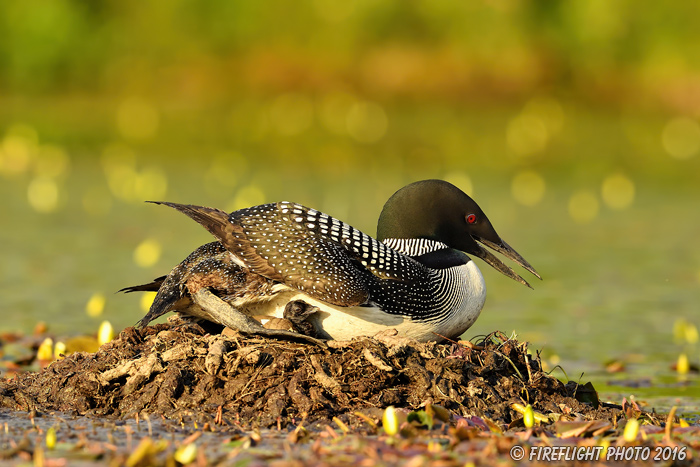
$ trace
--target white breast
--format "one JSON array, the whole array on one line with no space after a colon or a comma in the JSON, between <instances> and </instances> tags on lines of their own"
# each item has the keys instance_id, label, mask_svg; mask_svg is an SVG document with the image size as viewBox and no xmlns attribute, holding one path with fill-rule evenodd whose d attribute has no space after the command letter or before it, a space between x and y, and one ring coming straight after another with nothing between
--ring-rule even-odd
<instances>
[{"instance_id":1,"label":"white breast","mask_svg":"<svg viewBox=\"0 0 700 467\"><path fill-rule=\"evenodd\" d=\"M444 319L435 322L435 328L434 333L451 338L457 338L475 323L485 303L486 295L486 286L483 276L474 261L469 261L468 263L451 269L458 275L459 280L454 282L461 283L457 292L460 296L459 304L455 308L454 312L447 315Z\"/></svg>"},{"instance_id":2,"label":"white breast","mask_svg":"<svg viewBox=\"0 0 700 467\"><path fill-rule=\"evenodd\" d=\"M370 336L390 328L396 329L400 335L414 338L420 341L442 340L440 336L456 339L476 321L484 305L486 293L485 283L481 272L472 260L465 264L450 269L457 279L450 282L455 290L448 290L443 292L454 294L458 299L454 311L441 318L425 321L419 321L397 315L389 314L374 306L341 307L328 304L282 284L276 285L277 292L268 300L251 303L252 302L230 304L250 316L261 316L282 317L285 307L290 301L301 300L321 310L308 319L319 332L320 336L340 340L347 340L360 336Z\"/></svg>"}]
</instances>

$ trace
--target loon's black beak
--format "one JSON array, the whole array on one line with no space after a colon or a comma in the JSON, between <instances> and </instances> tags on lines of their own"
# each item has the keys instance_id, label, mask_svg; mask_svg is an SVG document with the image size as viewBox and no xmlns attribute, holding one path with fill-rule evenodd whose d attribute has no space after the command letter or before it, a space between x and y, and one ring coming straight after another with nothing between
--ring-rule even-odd
<instances>
[{"instance_id":1,"label":"loon's black beak","mask_svg":"<svg viewBox=\"0 0 700 467\"><path fill-rule=\"evenodd\" d=\"M515 262L533 274L541 280L541 276L536 271L525 259L504 241L500 239L500 243L496 243L472 234L472 236L475 240L492 249ZM484 260L487 263L503 274L531 288L530 284L508 266L487 250L479 246L472 253Z\"/></svg>"}]
</instances>

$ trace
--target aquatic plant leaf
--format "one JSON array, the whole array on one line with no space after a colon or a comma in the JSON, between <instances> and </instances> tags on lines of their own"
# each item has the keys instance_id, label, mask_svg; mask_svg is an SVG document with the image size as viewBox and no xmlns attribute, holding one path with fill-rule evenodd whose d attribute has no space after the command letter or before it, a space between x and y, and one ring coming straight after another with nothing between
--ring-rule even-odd
<instances>
[{"instance_id":1,"label":"aquatic plant leaf","mask_svg":"<svg viewBox=\"0 0 700 467\"><path fill-rule=\"evenodd\" d=\"M449 423L451 418L450 411L443 406L431 403L427 403L425 406L425 412L429 415L435 420L435 419L445 423Z\"/></svg>"},{"instance_id":2,"label":"aquatic plant leaf","mask_svg":"<svg viewBox=\"0 0 700 467\"><path fill-rule=\"evenodd\" d=\"M584 385L579 385L576 390L575 396L576 400L583 403L587 403L591 404L594 408L598 408L600 404L599 398L597 392L591 382L588 382Z\"/></svg>"},{"instance_id":3,"label":"aquatic plant leaf","mask_svg":"<svg viewBox=\"0 0 700 467\"><path fill-rule=\"evenodd\" d=\"M428 429L432 429L434 425L433 415L428 413L424 410L420 410L418 411L414 411L408 414L407 420L409 423L413 422L417 422L418 425L427 427Z\"/></svg>"},{"instance_id":4,"label":"aquatic plant leaf","mask_svg":"<svg viewBox=\"0 0 700 467\"><path fill-rule=\"evenodd\" d=\"M385 431L388 435L392 436L398 433L399 427L399 423L395 408L392 406L388 406L385 410L382 419L382 425Z\"/></svg>"},{"instance_id":5,"label":"aquatic plant leaf","mask_svg":"<svg viewBox=\"0 0 700 467\"><path fill-rule=\"evenodd\" d=\"M581 437L591 436L595 433L603 432L612 428L612 424L605 420L591 421L559 421L554 424L554 429L557 436L562 438Z\"/></svg>"}]
</instances>

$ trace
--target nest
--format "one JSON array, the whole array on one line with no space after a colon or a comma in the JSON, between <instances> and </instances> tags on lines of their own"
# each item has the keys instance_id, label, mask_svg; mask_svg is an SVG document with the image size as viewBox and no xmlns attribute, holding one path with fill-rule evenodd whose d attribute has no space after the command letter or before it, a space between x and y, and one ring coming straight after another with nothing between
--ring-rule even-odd
<instances>
[{"instance_id":1,"label":"nest","mask_svg":"<svg viewBox=\"0 0 700 467\"><path fill-rule=\"evenodd\" d=\"M141 329L127 328L114 340L93 353L76 353L55 362L41 372L20 374L13 379L0 381L0 407L28 411L58 411L105 417L124 418L143 413L160 415L173 420L193 419L199 422L264 427L330 421L334 416L346 421L355 412L371 413L393 406L415 410L428 402L440 405L458 415L483 417L502 424L510 424L522 416L513 409L514 404L530 404L538 412L579 419L614 419L622 413L616 408L599 404L596 398L575 383L566 384L542 371L540 360L528 353L527 343L509 339L501 333L491 334L475 345L468 343L421 343L386 333L370 338L327 342L327 346L229 334L209 334L197 324L173 321Z\"/></svg>"}]
</instances>

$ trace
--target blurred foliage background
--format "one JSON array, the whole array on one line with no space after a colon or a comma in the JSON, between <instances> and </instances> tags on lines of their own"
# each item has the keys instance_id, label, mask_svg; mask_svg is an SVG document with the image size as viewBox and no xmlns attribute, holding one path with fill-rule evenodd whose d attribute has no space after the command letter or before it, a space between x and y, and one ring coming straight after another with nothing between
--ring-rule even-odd
<instances>
[{"instance_id":1,"label":"blurred foliage background","mask_svg":"<svg viewBox=\"0 0 700 467\"><path fill-rule=\"evenodd\" d=\"M490 290L486 310L469 335L511 329L565 357L601 360L613 355L655 354L675 355L671 324L678 316L697 321L700 275L698 188L700 181L700 3L676 1L640 5L630 0L540 1L357 0L251 1L120 1L35 0L0 2L0 212L2 328L30 330L41 319L58 332L92 331L105 316L119 328L133 324L143 312L133 296L112 295L115 290L162 275L210 236L191 221L164 208L142 203L149 198L233 208L287 199L313 206L373 234L382 203L398 188L414 180L435 177L449 179L476 198L503 237L540 271L545 279L531 291L482 266Z\"/></svg>"}]
</instances>

